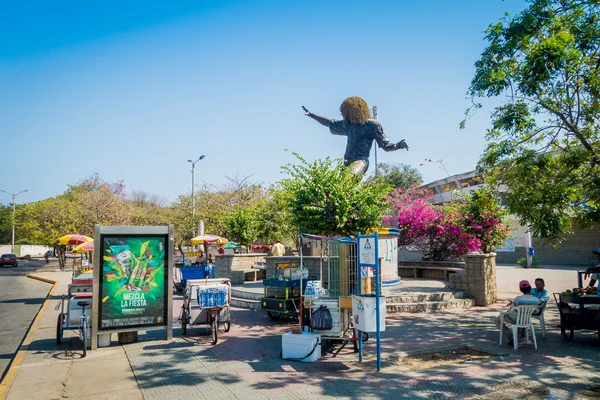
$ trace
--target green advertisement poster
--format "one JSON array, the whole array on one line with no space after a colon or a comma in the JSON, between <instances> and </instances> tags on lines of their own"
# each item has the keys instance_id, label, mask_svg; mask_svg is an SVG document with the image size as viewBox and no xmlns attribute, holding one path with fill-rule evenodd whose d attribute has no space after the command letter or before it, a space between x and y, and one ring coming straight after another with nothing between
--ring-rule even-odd
<instances>
[{"instance_id":1,"label":"green advertisement poster","mask_svg":"<svg viewBox=\"0 0 600 400\"><path fill-rule=\"evenodd\" d=\"M166 254L167 236L115 235L102 235L102 274L100 278L100 330L108 330L133 327L156 326L166 325L167 301L166 269L167 265Z\"/></svg>"}]
</instances>

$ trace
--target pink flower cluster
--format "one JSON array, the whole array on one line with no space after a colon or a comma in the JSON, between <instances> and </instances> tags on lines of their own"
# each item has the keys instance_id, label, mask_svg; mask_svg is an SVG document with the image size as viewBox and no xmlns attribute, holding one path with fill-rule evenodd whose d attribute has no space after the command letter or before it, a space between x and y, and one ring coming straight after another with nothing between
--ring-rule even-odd
<instances>
[{"instance_id":1,"label":"pink flower cluster","mask_svg":"<svg viewBox=\"0 0 600 400\"><path fill-rule=\"evenodd\" d=\"M439 206L432 205L427 201L428 197L424 196L422 192L403 193L399 190L387 200L396 208L398 215L398 226L401 230L398 245L403 246L410 246L422 253L425 260L443 260L457 258L467 253L475 251L491 251L488 244L508 232L500 220L491 213L483 213L483 219L470 214L468 204L464 203L450 203ZM390 222L389 218L383 222Z\"/></svg>"}]
</instances>

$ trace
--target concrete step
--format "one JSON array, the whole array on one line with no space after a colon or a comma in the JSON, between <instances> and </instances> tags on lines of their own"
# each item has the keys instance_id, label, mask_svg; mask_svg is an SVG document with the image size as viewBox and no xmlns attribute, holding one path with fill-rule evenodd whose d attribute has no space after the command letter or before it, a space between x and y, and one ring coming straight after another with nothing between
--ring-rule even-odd
<instances>
[{"instance_id":1,"label":"concrete step","mask_svg":"<svg viewBox=\"0 0 600 400\"><path fill-rule=\"evenodd\" d=\"M260 300L263 296L264 298L264 294L261 290L261 292L255 292L245 291L233 288L231 288L231 296L239 299L256 300Z\"/></svg>"},{"instance_id":2,"label":"concrete step","mask_svg":"<svg viewBox=\"0 0 600 400\"><path fill-rule=\"evenodd\" d=\"M256 310L261 310L261 301L259 300L246 299L234 297L232 295L230 305L233 307Z\"/></svg>"},{"instance_id":3,"label":"concrete step","mask_svg":"<svg viewBox=\"0 0 600 400\"><path fill-rule=\"evenodd\" d=\"M402 313L419 313L435 311L440 311L452 309L460 309L469 308L474 305L473 299L452 299L454 300L440 301L430 301L410 303L387 303L387 314Z\"/></svg>"},{"instance_id":4,"label":"concrete step","mask_svg":"<svg viewBox=\"0 0 600 400\"><path fill-rule=\"evenodd\" d=\"M443 292L406 294L387 295L386 300L387 304L408 303L435 302L444 301L448 301L456 299L461 299L465 297L462 291L456 292Z\"/></svg>"}]
</instances>

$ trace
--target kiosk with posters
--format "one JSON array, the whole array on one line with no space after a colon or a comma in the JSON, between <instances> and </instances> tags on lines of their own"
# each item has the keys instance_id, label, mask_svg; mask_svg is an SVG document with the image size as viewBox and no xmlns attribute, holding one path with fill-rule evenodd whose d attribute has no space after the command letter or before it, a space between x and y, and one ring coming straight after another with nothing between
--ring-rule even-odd
<instances>
[{"instance_id":1,"label":"kiosk with posters","mask_svg":"<svg viewBox=\"0 0 600 400\"><path fill-rule=\"evenodd\" d=\"M372 235L364 235L358 234L358 267L361 279L358 280L358 295L352 295L352 315L354 327L361 332L376 332L377 366L377 371L381 370L380 341L380 332L385 330L385 320L386 302L385 297L380 295L380 273L378 239L378 233L377 231ZM361 280L374 275L375 279L375 295L362 295ZM362 361L362 334L359 334L359 361Z\"/></svg>"},{"instance_id":2,"label":"kiosk with posters","mask_svg":"<svg viewBox=\"0 0 600 400\"><path fill-rule=\"evenodd\" d=\"M166 329L166 340L172 340L172 292L171 287L173 264L173 226L139 227L135 226L113 227L96 225L94 244L95 249L93 278L92 329L91 350L97 349L99 335L109 335L113 333L134 332L141 330Z\"/></svg>"}]
</instances>

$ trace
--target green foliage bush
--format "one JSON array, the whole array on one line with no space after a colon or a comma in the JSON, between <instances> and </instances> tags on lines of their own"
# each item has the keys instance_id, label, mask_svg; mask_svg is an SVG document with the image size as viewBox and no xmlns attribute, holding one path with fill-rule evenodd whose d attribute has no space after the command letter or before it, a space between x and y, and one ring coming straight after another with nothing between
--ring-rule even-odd
<instances>
[{"instance_id":1,"label":"green foliage bush","mask_svg":"<svg viewBox=\"0 0 600 400\"><path fill-rule=\"evenodd\" d=\"M534 256L532 259L532 268L539 268L541 264L541 263L538 257ZM527 264L527 260L526 258L522 258L518 260L517 259L517 264L524 268L528 268Z\"/></svg>"},{"instance_id":2,"label":"green foliage bush","mask_svg":"<svg viewBox=\"0 0 600 400\"><path fill-rule=\"evenodd\" d=\"M386 200L386 195L391 192L391 186L379 179L364 183L348 172L341 160L333 161L329 158L309 163L297 154L293 153L301 161L299 165L288 164L281 169L290 177L280 182L281 186L285 192L285 201L291 212L292 219L301 232L314 234L351 236L375 227L381 226L383 216L389 208L389 204Z\"/></svg>"}]
</instances>

